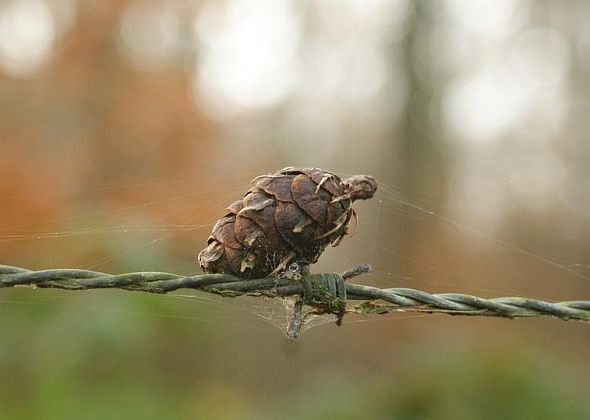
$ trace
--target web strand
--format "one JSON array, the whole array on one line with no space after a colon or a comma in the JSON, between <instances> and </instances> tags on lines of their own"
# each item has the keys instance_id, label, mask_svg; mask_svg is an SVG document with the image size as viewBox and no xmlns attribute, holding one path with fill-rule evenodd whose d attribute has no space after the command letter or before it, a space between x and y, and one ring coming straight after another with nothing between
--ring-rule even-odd
<instances>
[{"instance_id":1,"label":"web strand","mask_svg":"<svg viewBox=\"0 0 590 420\"><path fill-rule=\"evenodd\" d=\"M11 226L0 226L0 242L10 242L29 241L29 253L42 252L47 241L87 239L97 236L109 237L113 235L130 238L134 235L153 236L148 239L134 239L137 243L124 250L106 258L98 259L84 268L95 269L128 256L138 254L165 241L171 242L181 235L210 230L212 222L198 220L196 215L182 217L199 202L201 208L212 213L220 211L232 201L240 197L248 187L243 183L225 189L213 189L168 197L151 201ZM585 280L590 280L583 272L590 269L589 265L562 259L551 259L503 241L430 210L424 205L418 204L391 186L380 184L379 197L368 204L376 214L370 234L365 232L348 239L369 247L372 261L376 266L374 275L396 284L403 280L411 284L418 282L436 286L461 287L465 290L506 294L515 293L511 288L466 286L473 278L442 267L438 264L414 258L389 246L381 244L381 232L395 227L386 221L396 218L410 218L418 223L433 226L456 235L477 239L558 269ZM255 324L283 332L287 329L290 300L252 298L227 301L207 298L199 294L175 294L169 297L213 307L215 313L230 304L249 317L231 315L215 317L215 322L243 325ZM163 218L154 214L152 223L123 221L90 229L84 228L57 231L40 229L29 230L34 227L43 228L89 218L97 215L114 217L129 216L161 205L174 206ZM387 260L395 259L404 260L427 269L433 276L401 276L392 271L392 267L375 264L378 256ZM169 180L162 183L143 183L112 186L78 192L110 191L184 182L190 182L183 180ZM303 331L333 322L333 316L310 316L303 327ZM439 197L410 190L411 196L418 196L428 203L439 201ZM189 272L197 272L196 260L192 260L184 265ZM30 303L51 305L45 298ZM19 302L4 298L3 304ZM371 322L371 320L350 320L347 322ZM56 301L55 305L70 305ZM65 192L55 192L47 194L62 194ZM201 205L205 198L208 204ZM451 279L461 280L458 284ZM0 197L5 200L12 197Z\"/></svg>"}]
</instances>

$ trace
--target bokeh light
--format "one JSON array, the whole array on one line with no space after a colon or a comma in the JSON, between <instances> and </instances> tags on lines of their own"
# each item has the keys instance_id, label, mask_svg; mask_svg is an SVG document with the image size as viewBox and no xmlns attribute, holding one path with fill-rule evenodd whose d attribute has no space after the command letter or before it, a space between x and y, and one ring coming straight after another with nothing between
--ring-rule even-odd
<instances>
[{"instance_id":1,"label":"bokeh light","mask_svg":"<svg viewBox=\"0 0 590 420\"><path fill-rule=\"evenodd\" d=\"M46 4L41 0L13 0L0 4L0 66L7 74L17 77L26 77L34 74L41 69L50 57L55 37L54 20Z\"/></svg>"},{"instance_id":2,"label":"bokeh light","mask_svg":"<svg viewBox=\"0 0 590 420\"><path fill-rule=\"evenodd\" d=\"M180 42L180 19L178 15L179 11L175 8L173 2L145 0L131 3L121 18L120 37L124 55L130 58L135 65L141 68L158 68L170 63L177 56Z\"/></svg>"},{"instance_id":3,"label":"bokeh light","mask_svg":"<svg viewBox=\"0 0 590 420\"><path fill-rule=\"evenodd\" d=\"M284 99L296 82L296 65L294 58L300 36L300 26L292 9L294 4L287 0L236 0L225 3L217 2L208 2L195 21L195 32L202 46L199 65L195 70L194 88L197 101L202 103L206 112L221 119L231 117L244 108L255 108L273 105Z\"/></svg>"}]
</instances>

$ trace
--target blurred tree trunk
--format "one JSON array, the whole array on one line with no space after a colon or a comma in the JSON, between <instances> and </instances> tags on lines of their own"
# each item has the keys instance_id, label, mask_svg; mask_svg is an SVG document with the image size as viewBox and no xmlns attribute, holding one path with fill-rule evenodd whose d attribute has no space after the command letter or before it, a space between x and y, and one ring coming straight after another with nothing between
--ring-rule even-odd
<instances>
[{"instance_id":1,"label":"blurred tree trunk","mask_svg":"<svg viewBox=\"0 0 590 420\"><path fill-rule=\"evenodd\" d=\"M419 196L415 193L426 193L445 198L447 186L450 162L441 133L442 127L439 110L444 84L436 68L437 57L431 45L433 33L437 25L436 15L441 6L435 2L422 0L413 3L414 10L407 20L407 34L402 44L403 60L408 86L408 97L404 115L397 132L397 151L395 164L396 172L395 179L403 194L411 201L420 203ZM414 209L408 209L415 217L403 217L398 226L399 232L399 244L405 254L414 258L411 244L419 242L418 238L425 234L431 235L434 231L430 225L420 220L425 215ZM445 202L430 200L425 206L437 213L442 212Z\"/></svg>"},{"instance_id":2,"label":"blurred tree trunk","mask_svg":"<svg viewBox=\"0 0 590 420\"><path fill-rule=\"evenodd\" d=\"M439 6L430 1L416 1L414 5L414 13L408 18L408 30L403 47L404 62L409 91L404 118L401 125L397 166L399 170L397 178L401 186L407 189L409 195L413 190L442 193L446 188L449 164L441 134L442 124L440 120L439 103L443 92L444 84L436 74L436 56L432 53L431 38L436 25L435 15ZM440 207L432 210L439 211Z\"/></svg>"}]
</instances>

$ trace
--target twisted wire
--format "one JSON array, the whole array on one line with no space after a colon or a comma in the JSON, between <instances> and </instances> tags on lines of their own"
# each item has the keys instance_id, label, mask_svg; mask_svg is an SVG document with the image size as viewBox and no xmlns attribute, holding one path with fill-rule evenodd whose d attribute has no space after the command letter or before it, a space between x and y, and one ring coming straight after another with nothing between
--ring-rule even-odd
<instances>
[{"instance_id":1,"label":"twisted wire","mask_svg":"<svg viewBox=\"0 0 590 420\"><path fill-rule=\"evenodd\" d=\"M303 295L305 291L301 283L284 278L275 277L247 280L228 274L206 274L187 276L161 272L139 272L114 275L95 271L72 269L59 269L35 271L17 267L0 265L0 288L25 286L43 288L56 288L70 290L82 290L106 288L112 288L153 293L166 293L180 289L192 289L228 297L234 297L246 294L276 297ZM388 288L384 289L357 284L346 284L346 295L348 300L363 300L346 312L366 315L379 314L396 311L437 313L441 312L453 315L480 316L489 316L509 318L544 316L550 316L565 320L590 321L590 301L581 300L561 302L553 302L521 297L501 297L488 299L465 294L453 293L432 294L419 290L407 288ZM362 265L340 274L345 280L370 271L370 265Z\"/></svg>"}]
</instances>

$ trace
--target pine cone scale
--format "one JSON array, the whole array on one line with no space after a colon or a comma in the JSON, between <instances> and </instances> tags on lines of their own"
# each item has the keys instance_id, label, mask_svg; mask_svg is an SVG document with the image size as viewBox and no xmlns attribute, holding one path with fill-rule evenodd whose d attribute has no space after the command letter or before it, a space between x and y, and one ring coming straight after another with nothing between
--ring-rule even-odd
<instances>
[{"instance_id":1,"label":"pine cone scale","mask_svg":"<svg viewBox=\"0 0 590 420\"><path fill-rule=\"evenodd\" d=\"M273 249L277 249L281 247L283 243L283 240L276 228L274 221L275 205L267 206L260 210L253 210L246 207L237 215L237 218L247 218L256 224L260 228L263 233L264 241L265 246ZM243 232L236 232L238 235L243 236Z\"/></svg>"},{"instance_id":2,"label":"pine cone scale","mask_svg":"<svg viewBox=\"0 0 590 420\"><path fill-rule=\"evenodd\" d=\"M327 212L331 197L329 193L321 188L317 188L317 184L313 182L310 178L304 175L299 175L293 180L292 191L293 197L298 206L310 216L315 221L325 227L328 223L327 218Z\"/></svg>"},{"instance_id":3,"label":"pine cone scale","mask_svg":"<svg viewBox=\"0 0 590 420\"><path fill-rule=\"evenodd\" d=\"M274 196L277 200L285 202L294 202L293 196L291 190L292 183L293 181L292 177L285 176L281 176L272 178L271 177L263 178L259 184L258 187L267 193Z\"/></svg>"},{"instance_id":4,"label":"pine cone scale","mask_svg":"<svg viewBox=\"0 0 590 420\"><path fill-rule=\"evenodd\" d=\"M341 202L337 202L331 204L328 208L327 221L328 219L328 226L334 226L343 223L347 224L351 216L351 212L347 212ZM341 220L345 215L345 221Z\"/></svg>"},{"instance_id":5,"label":"pine cone scale","mask_svg":"<svg viewBox=\"0 0 590 420\"><path fill-rule=\"evenodd\" d=\"M314 232L305 228L313 224L313 219L294 204L285 202L279 202L277 210L275 214L275 224L285 240L287 242L292 246L298 249L304 249L307 243L314 238ZM300 233L300 235L293 235L293 233Z\"/></svg>"},{"instance_id":6,"label":"pine cone scale","mask_svg":"<svg viewBox=\"0 0 590 420\"><path fill-rule=\"evenodd\" d=\"M266 245L266 240L264 232L261 227L248 217L242 215L242 216L234 218L236 219L234 226L234 233L237 241L241 243L246 248L250 248L256 245L259 247Z\"/></svg>"},{"instance_id":7,"label":"pine cone scale","mask_svg":"<svg viewBox=\"0 0 590 420\"><path fill-rule=\"evenodd\" d=\"M244 208L244 204L243 200L238 200L234 202L226 209L229 211L229 212L235 215L236 215Z\"/></svg>"},{"instance_id":8,"label":"pine cone scale","mask_svg":"<svg viewBox=\"0 0 590 420\"><path fill-rule=\"evenodd\" d=\"M240 243L236 240L234 233L234 229L235 219L230 217L226 216L219 221L214 228L212 238L222 243L224 246L236 249L240 249L242 247Z\"/></svg>"}]
</instances>

